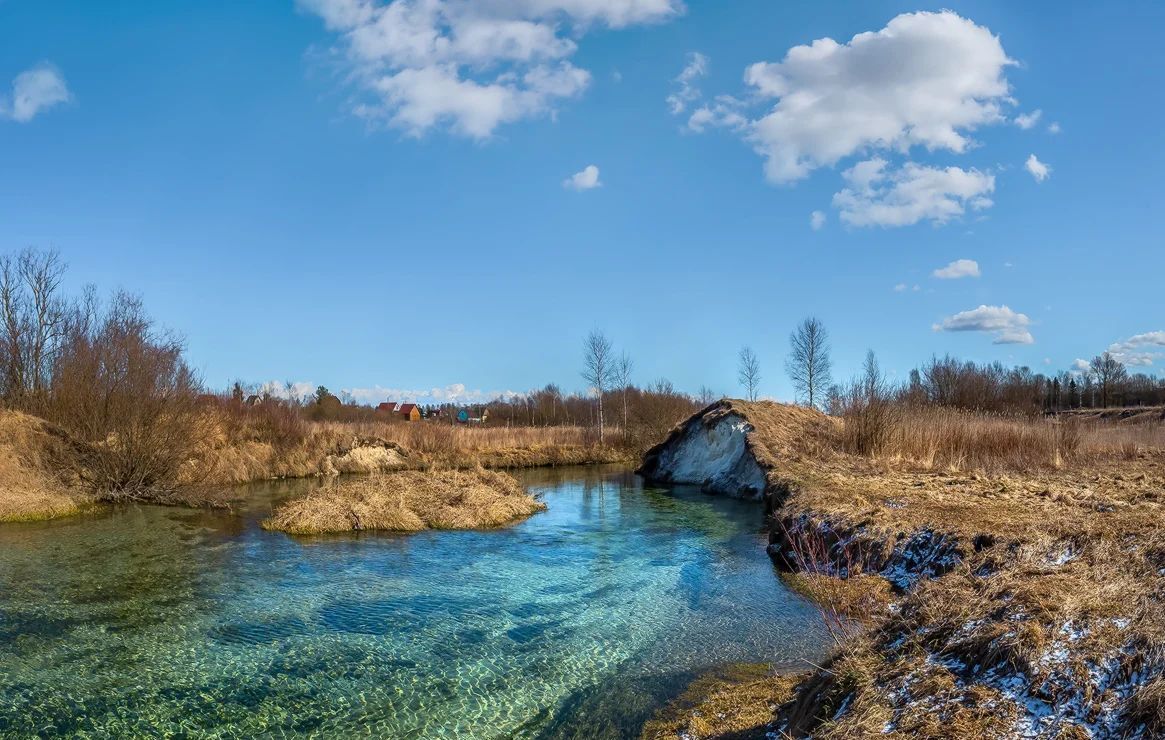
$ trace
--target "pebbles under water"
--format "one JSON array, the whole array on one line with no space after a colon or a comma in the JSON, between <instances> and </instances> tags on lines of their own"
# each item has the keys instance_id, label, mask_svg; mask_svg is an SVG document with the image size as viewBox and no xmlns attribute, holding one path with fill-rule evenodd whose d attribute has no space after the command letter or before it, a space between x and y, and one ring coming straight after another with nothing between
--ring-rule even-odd
<instances>
[{"instance_id":1,"label":"pebbles under water","mask_svg":"<svg viewBox=\"0 0 1165 740\"><path fill-rule=\"evenodd\" d=\"M814 609L784 588L767 559L760 504L706 496L695 489L644 487L638 478L618 469L580 468L525 472L524 482L542 495L550 510L506 530L296 538L257 527L274 503L316 484L306 481L248 486L233 513L133 506L93 516L39 524L0 525L0 736L29 734L242 736L505 737L635 737L643 721L698 672L720 663L754 661L791 663L820 656L826 637Z\"/></svg>"}]
</instances>

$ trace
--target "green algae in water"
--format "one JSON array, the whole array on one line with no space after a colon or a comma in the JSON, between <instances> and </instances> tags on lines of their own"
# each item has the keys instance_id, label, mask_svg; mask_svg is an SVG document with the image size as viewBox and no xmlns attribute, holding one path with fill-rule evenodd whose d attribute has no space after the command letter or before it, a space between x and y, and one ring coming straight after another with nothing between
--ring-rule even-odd
<instances>
[{"instance_id":1,"label":"green algae in water","mask_svg":"<svg viewBox=\"0 0 1165 740\"><path fill-rule=\"evenodd\" d=\"M389 737L635 737L643 720L699 672L727 662L789 662L820 657L826 639L814 609L783 587L765 556L760 505L709 496L691 488L646 488L632 475L607 469L529 471L524 481L543 496L550 510L512 528L494 531L300 538L262 531L257 524L278 499L304 492L311 482L250 486L233 513L136 506L56 523L0 525L0 735L184 735L204 737L334 735Z\"/></svg>"}]
</instances>

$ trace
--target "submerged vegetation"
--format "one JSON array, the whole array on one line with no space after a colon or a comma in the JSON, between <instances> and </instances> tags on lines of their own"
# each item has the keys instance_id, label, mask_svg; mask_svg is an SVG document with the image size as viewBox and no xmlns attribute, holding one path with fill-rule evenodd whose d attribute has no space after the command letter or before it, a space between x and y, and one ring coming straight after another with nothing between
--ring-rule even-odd
<instances>
[{"instance_id":1,"label":"submerged vegetation","mask_svg":"<svg viewBox=\"0 0 1165 740\"><path fill-rule=\"evenodd\" d=\"M545 506L528 494L513 477L505 473L479 469L468 471L445 470L424 472L410 471L331 481L318 490L282 505L263 524L263 528L297 534L318 534L370 530L414 532L430 529L473 529L503 526L545 510Z\"/></svg>"}]
</instances>

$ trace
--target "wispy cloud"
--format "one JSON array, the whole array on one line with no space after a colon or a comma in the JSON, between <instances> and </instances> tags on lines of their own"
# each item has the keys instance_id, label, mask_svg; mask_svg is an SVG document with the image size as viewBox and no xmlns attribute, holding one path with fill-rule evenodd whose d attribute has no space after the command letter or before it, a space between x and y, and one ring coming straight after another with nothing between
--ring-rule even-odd
<instances>
[{"instance_id":1,"label":"wispy cloud","mask_svg":"<svg viewBox=\"0 0 1165 740\"><path fill-rule=\"evenodd\" d=\"M819 230L824 227L827 219L826 214L819 210L815 210L810 215L810 222L811 228L815 231Z\"/></svg>"},{"instance_id":2,"label":"wispy cloud","mask_svg":"<svg viewBox=\"0 0 1165 740\"><path fill-rule=\"evenodd\" d=\"M0 96L0 117L23 123L29 122L41 112L71 100L72 95L62 74L50 64L44 63L18 74L12 84L12 92L10 97Z\"/></svg>"},{"instance_id":3,"label":"wispy cloud","mask_svg":"<svg viewBox=\"0 0 1165 740\"><path fill-rule=\"evenodd\" d=\"M665 99L673 115L678 115L684 112L688 105L701 97L700 91L696 85L697 81L707 75L709 58L700 52L689 52L688 57L688 63L675 79L676 90Z\"/></svg>"},{"instance_id":4,"label":"wispy cloud","mask_svg":"<svg viewBox=\"0 0 1165 740\"><path fill-rule=\"evenodd\" d=\"M980 332L994 334L994 344L1031 344L1035 341L1029 329L1031 321L1027 315L1016 312L1006 306L994 306L982 305L975 309L958 313L945 319L941 322L933 325L934 331L959 332Z\"/></svg>"},{"instance_id":5,"label":"wispy cloud","mask_svg":"<svg viewBox=\"0 0 1165 740\"><path fill-rule=\"evenodd\" d=\"M1025 163L1024 167L1033 177L1038 182L1044 182L1050 175L1052 170L1050 166L1042 162L1032 153Z\"/></svg>"},{"instance_id":6,"label":"wispy cloud","mask_svg":"<svg viewBox=\"0 0 1165 740\"><path fill-rule=\"evenodd\" d=\"M1028 130L1034 127L1039 121L1042 115L1042 111L1038 109L1029 113L1017 115L1014 119L1014 123L1020 128L1024 130Z\"/></svg>"}]
</instances>

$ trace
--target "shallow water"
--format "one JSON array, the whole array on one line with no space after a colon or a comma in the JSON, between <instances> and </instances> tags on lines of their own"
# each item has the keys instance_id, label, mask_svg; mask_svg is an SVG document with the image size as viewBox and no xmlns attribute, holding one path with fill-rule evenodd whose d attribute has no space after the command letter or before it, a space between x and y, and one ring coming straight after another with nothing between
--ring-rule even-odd
<instances>
[{"instance_id":1,"label":"shallow water","mask_svg":"<svg viewBox=\"0 0 1165 740\"><path fill-rule=\"evenodd\" d=\"M513 737L635 738L643 721L699 671L725 662L760 661L791 665L820 656L825 634L814 609L784 588L765 555L760 504L706 496L695 489L647 487L624 470L578 468L527 472L522 478L549 505L549 510L509 529L484 532L439 532L298 538L262 531L257 524L277 501L316 485L306 481L248 486L232 513L138 506L53 523L0 525L0 736L37 734L238 736Z\"/></svg>"}]
</instances>

